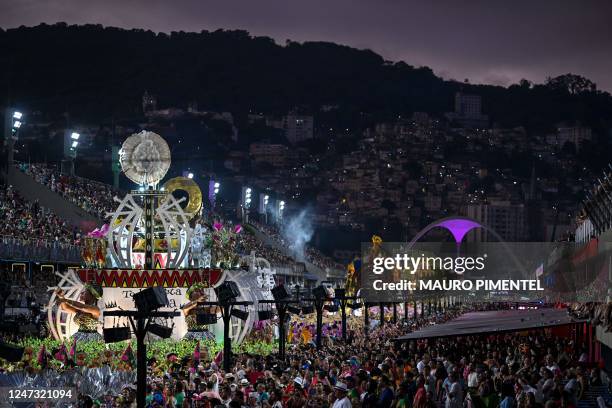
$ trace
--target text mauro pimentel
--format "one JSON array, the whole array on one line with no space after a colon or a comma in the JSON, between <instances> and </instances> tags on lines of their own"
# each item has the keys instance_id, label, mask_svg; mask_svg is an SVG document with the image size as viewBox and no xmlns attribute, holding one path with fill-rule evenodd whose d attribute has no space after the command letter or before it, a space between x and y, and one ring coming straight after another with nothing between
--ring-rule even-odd
<instances>
[{"instance_id":1,"label":"text mauro pimentel","mask_svg":"<svg viewBox=\"0 0 612 408\"><path fill-rule=\"evenodd\" d=\"M381 279L372 280L372 288L377 291L479 291L543 291L540 280L536 279L422 279L415 280L403 279L388 282ZM417 271L430 270L435 270L453 272L458 275L473 271L484 272L487 255L476 257L459 257L421 256L414 257L407 254L398 254L393 257L375 257L372 261L372 271L375 275L379 275L386 271L404 271L414 275Z\"/></svg>"}]
</instances>

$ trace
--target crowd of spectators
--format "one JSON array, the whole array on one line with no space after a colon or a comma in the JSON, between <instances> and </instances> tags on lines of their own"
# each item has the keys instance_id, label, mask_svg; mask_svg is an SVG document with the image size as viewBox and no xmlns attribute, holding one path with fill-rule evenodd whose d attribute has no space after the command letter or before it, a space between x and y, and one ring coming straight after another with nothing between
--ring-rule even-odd
<instances>
[{"instance_id":1,"label":"crowd of spectators","mask_svg":"<svg viewBox=\"0 0 612 408\"><path fill-rule=\"evenodd\" d=\"M80 232L66 223L51 211L39 205L38 201L32 202L24 199L11 185L1 185L0 190L0 216L3 221L0 225L0 237L7 239L25 241L29 243L40 245L59 244L73 244L80 239Z\"/></svg>"},{"instance_id":2,"label":"crowd of spectators","mask_svg":"<svg viewBox=\"0 0 612 408\"><path fill-rule=\"evenodd\" d=\"M177 355L158 356L148 361L147 407L185 407L238 408L249 407L296 408L300 407L333 408L367 407L376 408L464 408L537 408L578 407L581 400L589 399L593 407L597 402L603 408L611 397L608 390L609 380L606 371L593 362L568 337L558 337L549 331L539 330L520 335L515 333L457 337L409 343L398 346L391 340L418 326L431 323L434 318L439 323L453 316L441 314L418 322L413 321L377 326L366 335L363 330L351 330L346 343L337 336L326 336L323 348L318 351L312 342L289 345L285 361L274 355L236 354L231 370L225 372L220 366L220 360L212 359L197 361L188 356L179 359ZM110 391L103 401L87 402L84 406L135 407L135 389L130 385L123 389Z\"/></svg>"},{"instance_id":3,"label":"crowd of spectators","mask_svg":"<svg viewBox=\"0 0 612 408\"><path fill-rule=\"evenodd\" d=\"M294 259L284 254L278 249L266 244L259 240L252 234L246 231L245 233L241 234L239 244L239 251L245 255L247 255L254 251L256 256L264 258L269 261L272 266L289 266L295 263Z\"/></svg>"},{"instance_id":4,"label":"crowd of spectators","mask_svg":"<svg viewBox=\"0 0 612 408\"><path fill-rule=\"evenodd\" d=\"M19 169L25 173L31 176L39 183L45 185L55 192L61 195L69 201L86 211L90 214L101 219L105 219L107 213L114 211L118 204L114 202L113 197L121 194L107 184L95 182L91 180L59 173L54 169L43 164L31 164L23 163L19 165Z\"/></svg>"},{"instance_id":5,"label":"crowd of spectators","mask_svg":"<svg viewBox=\"0 0 612 408\"><path fill-rule=\"evenodd\" d=\"M331 258L325 255L317 249L313 247L306 247L305 256L307 260L320 268L324 270L331 269L342 270L346 268L343 265L335 261Z\"/></svg>"}]
</instances>

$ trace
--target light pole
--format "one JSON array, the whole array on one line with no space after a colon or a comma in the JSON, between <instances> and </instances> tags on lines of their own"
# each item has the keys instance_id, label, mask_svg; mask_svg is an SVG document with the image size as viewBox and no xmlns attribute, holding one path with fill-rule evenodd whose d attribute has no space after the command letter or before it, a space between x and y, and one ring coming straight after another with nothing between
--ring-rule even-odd
<instances>
[{"instance_id":1,"label":"light pole","mask_svg":"<svg viewBox=\"0 0 612 408\"><path fill-rule=\"evenodd\" d=\"M231 354L231 338L229 335L230 321L233 314L233 310L234 306L248 306L253 304L253 302L247 301L237 301L234 299L230 299L225 301L210 301L198 302L199 305L206 306L217 306L221 309L221 313L224 327L223 330L224 336L223 359L223 369L228 373L231 369L231 363L232 359Z\"/></svg>"},{"instance_id":2,"label":"light pole","mask_svg":"<svg viewBox=\"0 0 612 408\"><path fill-rule=\"evenodd\" d=\"M284 362L286 355L286 334L287 336L286 321L287 313L291 304L299 304L299 300L283 299L276 299L274 300L261 300L257 303L262 304L274 304L276 308L279 320L279 358Z\"/></svg>"},{"instance_id":3,"label":"light pole","mask_svg":"<svg viewBox=\"0 0 612 408\"><path fill-rule=\"evenodd\" d=\"M346 296L346 292L345 289L335 289L335 297L334 299L339 301L341 310L342 337L343 341L346 341L347 337L346 335L347 329L347 322L346 309L349 304L348 302L351 301L356 302L359 297L353 296ZM353 304L352 307L353 308L357 305Z\"/></svg>"},{"instance_id":4,"label":"light pole","mask_svg":"<svg viewBox=\"0 0 612 408\"><path fill-rule=\"evenodd\" d=\"M147 334L151 319L160 317L163 318L172 318L180 315L179 312L145 311L134 310L119 310L115 311L107 311L103 312L104 317L127 317L133 330L137 340L137 407L145 407L146 403L146 387L147 369L145 336Z\"/></svg>"}]
</instances>

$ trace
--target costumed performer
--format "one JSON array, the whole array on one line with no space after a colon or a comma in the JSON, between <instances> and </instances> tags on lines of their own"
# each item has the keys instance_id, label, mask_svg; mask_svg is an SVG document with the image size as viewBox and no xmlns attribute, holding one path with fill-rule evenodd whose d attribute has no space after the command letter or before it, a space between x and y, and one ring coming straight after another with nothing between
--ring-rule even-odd
<instances>
[{"instance_id":1,"label":"costumed performer","mask_svg":"<svg viewBox=\"0 0 612 408\"><path fill-rule=\"evenodd\" d=\"M55 290L56 302L59 308L74 315L73 321L78 325L78 329L73 336L76 340L81 341L102 340L102 337L97 330L98 320L100 316L100 310L97 304L103 293L103 289L100 285L87 283L79 295L78 301L66 298L63 291L60 289Z\"/></svg>"},{"instance_id":2,"label":"costumed performer","mask_svg":"<svg viewBox=\"0 0 612 408\"><path fill-rule=\"evenodd\" d=\"M208 301L208 296L206 293L207 286L199 281L190 286L186 293L187 299L190 301L181 308L184 315L188 330L183 339L210 340L215 340L214 334L208 330L208 325L201 325L197 323L197 314L217 314L218 307L212 306L205 306L200 303Z\"/></svg>"}]
</instances>

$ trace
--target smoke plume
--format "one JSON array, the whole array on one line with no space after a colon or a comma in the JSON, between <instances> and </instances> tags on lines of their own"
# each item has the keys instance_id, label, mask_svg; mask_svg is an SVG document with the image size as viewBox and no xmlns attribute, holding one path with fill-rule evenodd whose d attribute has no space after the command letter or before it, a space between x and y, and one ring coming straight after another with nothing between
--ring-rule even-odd
<instances>
[{"instance_id":1,"label":"smoke plume","mask_svg":"<svg viewBox=\"0 0 612 408\"><path fill-rule=\"evenodd\" d=\"M282 230L282 234L287 243L294 254L295 258L299 261L303 261L305 258L305 247L312 237L314 233L314 229L312 223L312 215L310 209L308 208L303 210L298 214L287 221Z\"/></svg>"}]
</instances>

